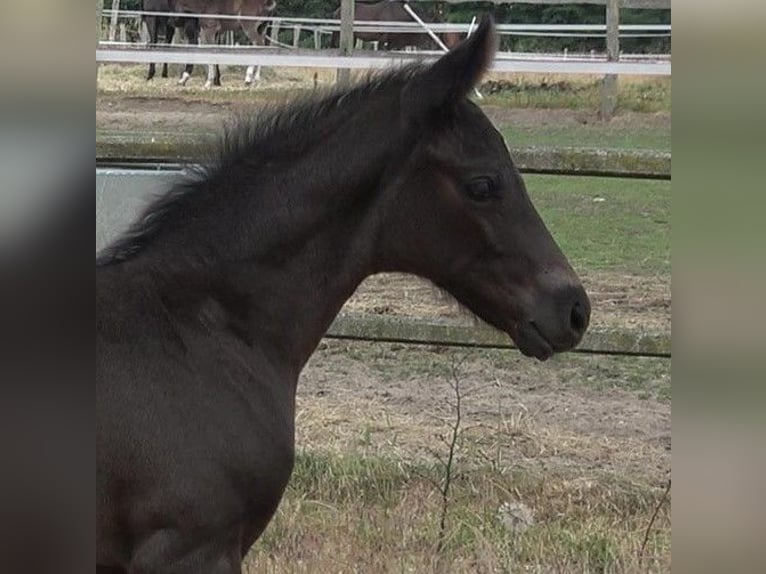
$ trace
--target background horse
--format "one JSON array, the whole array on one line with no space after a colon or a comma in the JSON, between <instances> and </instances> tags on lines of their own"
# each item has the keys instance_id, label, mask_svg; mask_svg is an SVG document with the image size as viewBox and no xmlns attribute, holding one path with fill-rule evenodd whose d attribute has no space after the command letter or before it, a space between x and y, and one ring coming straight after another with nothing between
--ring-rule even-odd
<instances>
[{"instance_id":1,"label":"background horse","mask_svg":"<svg viewBox=\"0 0 766 574\"><path fill-rule=\"evenodd\" d=\"M371 42L378 42L379 49L392 50L403 50L410 46L421 49L439 50L440 46L425 32L354 32L355 39ZM403 6L404 2L397 0L384 0L377 2L355 2L355 14L354 19L358 21L381 22L408 22L415 25L415 21ZM413 8L414 12L425 21L443 22L443 12L440 6L425 14ZM453 32L437 34L448 47L454 47L461 39ZM339 33L333 33L332 46L339 47ZM335 19L340 19L340 7L332 14Z\"/></svg>"},{"instance_id":2,"label":"background horse","mask_svg":"<svg viewBox=\"0 0 766 574\"><path fill-rule=\"evenodd\" d=\"M241 16L252 17L263 17L272 12L276 6L276 0L176 0L176 12L181 12L201 14ZM220 36L224 33L230 31L242 30L254 46L264 46L265 42L266 23L262 21L225 18L200 18L199 25L200 29L199 42L204 45L216 45ZM260 67L250 66L246 70L245 84L249 85L254 81L260 80ZM220 84L220 73L216 73L215 66L209 64L206 87ZM189 77L185 75L182 80L182 84L186 83Z\"/></svg>"},{"instance_id":3,"label":"background horse","mask_svg":"<svg viewBox=\"0 0 766 574\"><path fill-rule=\"evenodd\" d=\"M160 35L169 46L173 40L176 28L182 29L188 44L198 44L199 30L198 20L193 18L176 18L160 15L156 16L148 15L142 15L142 21L146 26L150 44L158 44ZM176 0L143 0L141 9L145 12L153 12L168 13L175 12ZM155 63L150 63L146 80L152 80L156 73ZM182 78L191 76L193 69L193 64L186 64ZM163 62L161 77L168 78L168 64Z\"/></svg>"},{"instance_id":4,"label":"background horse","mask_svg":"<svg viewBox=\"0 0 766 574\"><path fill-rule=\"evenodd\" d=\"M500 133L467 95L491 64L497 44L491 20L484 21L472 37L430 66L413 66L374 77L356 87L292 105L228 132L216 163L157 201L131 230L96 258L96 359L97 466L96 571L177 574L236 574L249 547L263 532L279 504L294 464L295 393L299 374L343 304L367 276L380 272L408 272L431 280L482 319L509 334L523 354L543 360L577 345L589 323L590 305L580 281L535 210Z\"/></svg>"}]
</instances>

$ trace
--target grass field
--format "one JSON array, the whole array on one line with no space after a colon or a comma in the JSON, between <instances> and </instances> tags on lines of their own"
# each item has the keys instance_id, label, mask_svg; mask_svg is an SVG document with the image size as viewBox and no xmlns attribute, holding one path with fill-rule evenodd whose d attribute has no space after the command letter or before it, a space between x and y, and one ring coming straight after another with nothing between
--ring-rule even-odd
<instances>
[{"instance_id":1,"label":"grass field","mask_svg":"<svg viewBox=\"0 0 766 574\"><path fill-rule=\"evenodd\" d=\"M630 126L617 126L599 123L561 126L549 125L536 125L509 126L501 128L501 132L510 145L517 147L526 146L549 146L554 147L563 146L628 149L646 149L670 151L671 133L670 125Z\"/></svg>"},{"instance_id":2,"label":"grass field","mask_svg":"<svg viewBox=\"0 0 766 574\"><path fill-rule=\"evenodd\" d=\"M523 108L548 108L599 109L601 80L586 76L528 75L509 75L510 79L496 81L488 80L483 90L488 93L487 103ZM671 82L669 78L653 78L647 79L629 78L621 80L618 89L618 109L625 111L648 112L669 111L671 107Z\"/></svg>"},{"instance_id":3,"label":"grass field","mask_svg":"<svg viewBox=\"0 0 766 574\"><path fill-rule=\"evenodd\" d=\"M530 195L552 233L576 268L591 271L609 270L645 274L670 274L671 183L667 181L528 175L525 178Z\"/></svg>"},{"instance_id":4,"label":"grass field","mask_svg":"<svg viewBox=\"0 0 766 574\"><path fill-rule=\"evenodd\" d=\"M663 508L657 529L650 532L646 546L641 550L644 535L659 498L657 490L609 476L583 479L553 472L505 472L488 467L462 469L454 482L447 513L448 525L441 531L442 499L434 484L443 478L440 466L408 463L394 459L326 454L315 451L300 453L291 484L276 520L249 558L247 572L580 572L584 573L669 571L670 539L668 509ZM527 503L534 511L535 524L514 527Z\"/></svg>"}]
</instances>

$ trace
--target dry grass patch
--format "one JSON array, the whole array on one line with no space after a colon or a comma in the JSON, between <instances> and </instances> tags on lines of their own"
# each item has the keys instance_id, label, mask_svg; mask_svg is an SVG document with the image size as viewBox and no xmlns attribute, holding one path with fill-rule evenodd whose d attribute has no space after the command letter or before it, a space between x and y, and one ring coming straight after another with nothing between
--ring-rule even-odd
<instances>
[{"instance_id":1,"label":"dry grass patch","mask_svg":"<svg viewBox=\"0 0 766 574\"><path fill-rule=\"evenodd\" d=\"M319 88L331 88L335 85L336 71L332 69L294 68L262 68L262 82L249 87L244 85L244 67L222 66L222 86L214 89L204 89L207 66L195 66L194 76L184 88L176 84L182 68L176 65L170 65L170 77L166 79L157 77L150 82L145 81L146 66L129 64L106 64L99 67L98 88L101 95L125 95L151 97L176 96L213 102L228 101L248 101L252 99L279 99L287 94ZM601 77L587 75L492 73L487 76L481 89L487 96L483 102L487 104L517 107L538 108L599 109ZM671 106L671 79L667 78L622 76L619 85L619 109L643 112L668 111ZM354 79L366 78L370 71L360 71L353 74Z\"/></svg>"},{"instance_id":2,"label":"dry grass patch","mask_svg":"<svg viewBox=\"0 0 766 574\"><path fill-rule=\"evenodd\" d=\"M671 460L667 445L655 437L669 437L669 404L639 397L634 390L610 389L608 385L624 381L631 371L644 380L654 368L667 369L666 362L568 356L560 363L536 364L504 351L460 351L451 349L326 341L305 370L298 394L297 440L300 450L294 476L276 520L248 558L251 572L665 572L670 568L670 501L660 504ZM462 416L456 447L444 531L439 528L451 430L455 420L455 395L449 383L455 365L459 365ZM647 536L647 529L658 506L658 514Z\"/></svg>"},{"instance_id":3,"label":"dry grass patch","mask_svg":"<svg viewBox=\"0 0 766 574\"><path fill-rule=\"evenodd\" d=\"M530 414L523 408L497 413L472 410L471 397L466 397L458 444L457 459L466 468L487 467L504 473L519 468L541 471L551 467L576 470L584 481L593 471L635 472L638 479L655 485L670 461L661 445L647 441L641 436L613 436L579 432L575 429L565 428L546 418ZM311 450L317 449L339 456L352 453L356 456L389 458L408 463L426 460L435 462L445 459L448 439L454 416L444 409L423 409L419 414L374 402L362 401L351 396L339 396L329 400L316 397L298 399L297 442L301 447Z\"/></svg>"},{"instance_id":4,"label":"dry grass patch","mask_svg":"<svg viewBox=\"0 0 766 574\"><path fill-rule=\"evenodd\" d=\"M438 465L405 462L394 458L345 456L313 450L299 453L294 475L284 501L272 525L248 557L249 572L566 572L665 572L670 566L669 501L660 509L642 559L639 554L646 530L663 490L604 475L585 480L568 473L503 472L487 467L466 468L459 466L450 501L442 552L436 552L442 535L439 528L441 502L435 483L439 482L442 470ZM507 503L524 504L533 516L530 524L514 529L504 515Z\"/></svg>"}]
</instances>

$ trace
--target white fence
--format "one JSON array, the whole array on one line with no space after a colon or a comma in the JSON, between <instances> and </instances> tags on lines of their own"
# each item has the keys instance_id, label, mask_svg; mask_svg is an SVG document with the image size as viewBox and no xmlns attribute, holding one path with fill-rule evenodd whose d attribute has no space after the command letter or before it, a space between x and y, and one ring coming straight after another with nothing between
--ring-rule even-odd
<instances>
[{"instance_id":1,"label":"white fence","mask_svg":"<svg viewBox=\"0 0 766 574\"><path fill-rule=\"evenodd\" d=\"M329 19L269 16L214 15L201 13L153 12L122 10L104 10L102 14L104 18L116 15L120 18L138 19L145 15L150 16L158 16L228 20L270 22L279 25L281 29L290 28L298 26L305 30L317 30L323 33L331 33L340 30L340 20ZM498 35L566 37L606 37L606 24L495 24ZM400 33L423 33L423 28L415 21L410 22L390 21L392 22L358 20L354 22L354 32L371 33L391 32ZM672 30L670 24L622 24L619 28L621 38L637 37L670 37ZM428 28L437 33L448 32L468 33L471 24L451 23L438 23L428 22Z\"/></svg>"},{"instance_id":2,"label":"white fence","mask_svg":"<svg viewBox=\"0 0 766 574\"><path fill-rule=\"evenodd\" d=\"M341 56L334 50L279 49L250 46L159 46L101 41L96 52L96 61L100 63L140 63L163 62L179 64L207 64L282 67L334 68L339 69L370 69L434 59L439 52L357 52L351 56ZM500 52L491 71L502 72L613 75L638 75L671 76L670 56L622 55L618 61L607 61L606 54L523 54ZM497 24L499 34L534 36L580 37L605 37L607 32L606 24ZM215 15L215 19L228 19L269 21L283 29L292 27L294 35L306 30L318 34L329 34L340 29L340 20L285 17L250 17L234 15ZM423 28L416 22L381 22L355 21L354 32L424 33ZM671 36L671 25L620 25L621 37ZM103 17L119 16L136 19L143 15L179 17L178 13L103 10ZM451 32L468 33L470 24L428 23L428 28L435 33ZM185 18L212 18L211 14L184 14Z\"/></svg>"},{"instance_id":3,"label":"white fence","mask_svg":"<svg viewBox=\"0 0 766 574\"><path fill-rule=\"evenodd\" d=\"M307 50L276 50L272 48L191 46L163 48L133 47L129 46L99 48L96 52L96 61L102 63L137 63L166 62L170 64L207 64L278 67L372 69L400 65L416 61L431 61L438 55L434 52L394 52L382 53L360 52L351 57L337 55L334 50L313 51ZM525 59L517 56L499 53L491 70L495 72L579 74L602 75L606 74L671 76L671 63L667 61L627 61L611 62L572 57Z\"/></svg>"}]
</instances>

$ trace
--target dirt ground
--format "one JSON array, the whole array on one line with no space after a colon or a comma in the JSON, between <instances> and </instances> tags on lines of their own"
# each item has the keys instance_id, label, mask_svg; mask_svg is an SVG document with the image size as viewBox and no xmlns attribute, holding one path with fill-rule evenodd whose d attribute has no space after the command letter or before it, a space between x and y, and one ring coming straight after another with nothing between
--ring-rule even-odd
<instances>
[{"instance_id":1,"label":"dirt ground","mask_svg":"<svg viewBox=\"0 0 766 574\"><path fill-rule=\"evenodd\" d=\"M582 476L607 473L656 485L666 479L670 467L671 425L669 393L670 361L661 359L566 355L543 364L523 357L518 352L501 350L464 350L355 342L327 341L322 344L303 373L299 387L297 428L299 447L332 446L343 452L365 449L405 458L429 456L443 445L440 440L455 417L454 378L460 380L465 447L475 461L477 452L496 464L537 469L582 469Z\"/></svg>"},{"instance_id":2,"label":"dirt ground","mask_svg":"<svg viewBox=\"0 0 766 574\"><path fill-rule=\"evenodd\" d=\"M198 98L193 94L174 93L162 92L160 97L114 93L98 96L96 104L96 128L100 130L116 133L136 132L167 133L183 133L204 131L215 133L220 130L222 123L227 116L246 111L252 111L254 107L266 106L272 99L254 92L252 99L235 101L230 100L212 101ZM511 125L521 128L532 127L556 126L562 128L567 126L597 123L597 113L585 110L512 108L488 105L483 107L489 118L498 126ZM646 113L624 112L611 121L616 128L627 128L638 125L647 128L653 126L667 126L670 122L670 114L666 112Z\"/></svg>"}]
</instances>

